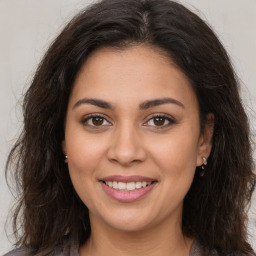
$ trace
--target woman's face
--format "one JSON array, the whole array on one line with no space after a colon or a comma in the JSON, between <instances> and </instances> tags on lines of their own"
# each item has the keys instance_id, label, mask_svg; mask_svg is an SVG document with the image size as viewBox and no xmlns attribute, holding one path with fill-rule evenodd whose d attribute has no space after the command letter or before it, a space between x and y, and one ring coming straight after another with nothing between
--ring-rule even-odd
<instances>
[{"instance_id":1,"label":"woman's face","mask_svg":"<svg viewBox=\"0 0 256 256\"><path fill-rule=\"evenodd\" d=\"M211 148L209 140L200 132L199 113L197 98L186 76L169 60L154 49L144 46L135 46L122 50L117 50L113 48L104 48L93 53L85 63L76 80L69 101L66 120L65 137L63 144L63 150L68 157L67 161L72 182L77 193L89 210L92 225L99 223L115 229L127 231L137 231L152 227L161 223L181 223L183 200L191 185L196 167L202 165L202 156L208 157Z\"/></svg>"}]
</instances>

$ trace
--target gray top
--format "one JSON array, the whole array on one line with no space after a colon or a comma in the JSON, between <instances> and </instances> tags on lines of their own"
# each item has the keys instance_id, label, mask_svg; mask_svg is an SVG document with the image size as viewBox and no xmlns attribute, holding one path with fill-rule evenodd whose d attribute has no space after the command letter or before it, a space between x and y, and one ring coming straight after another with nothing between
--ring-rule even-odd
<instances>
[{"instance_id":1,"label":"gray top","mask_svg":"<svg viewBox=\"0 0 256 256\"><path fill-rule=\"evenodd\" d=\"M23 248L16 249L4 255L5 256L79 256L79 247L78 243L74 240L70 241L72 242L67 242L64 247L60 248L61 247L56 248L53 250L46 250L36 254L30 253L29 249ZM216 256L220 255L218 253L214 251L210 253L206 253L203 249L199 242L196 239L193 243L190 254L190 256Z\"/></svg>"}]
</instances>

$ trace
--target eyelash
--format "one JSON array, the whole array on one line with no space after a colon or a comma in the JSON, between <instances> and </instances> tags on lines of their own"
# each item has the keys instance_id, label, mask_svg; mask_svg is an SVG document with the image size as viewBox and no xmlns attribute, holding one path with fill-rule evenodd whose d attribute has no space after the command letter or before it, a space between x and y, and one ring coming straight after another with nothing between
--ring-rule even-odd
<instances>
[{"instance_id":1,"label":"eyelash","mask_svg":"<svg viewBox=\"0 0 256 256\"><path fill-rule=\"evenodd\" d=\"M104 115L95 113L96 114L91 114L83 118L81 122L84 126L88 126L93 128L95 129L99 129L105 126L110 126L111 124ZM162 126L152 125L152 126L153 127L157 129L163 129L170 126L171 125L176 123L176 121L172 118L169 116L165 114L155 114L149 118L147 122L142 125L147 126L151 126L146 123L148 123L152 120L154 123L154 119L158 118L162 118L164 119L164 123L168 122L168 124L160 125ZM92 118L98 117L103 119L103 122L107 121L110 124L104 125L105 124L101 125L97 126L97 125L88 124L88 121L94 119Z\"/></svg>"},{"instance_id":2,"label":"eyelash","mask_svg":"<svg viewBox=\"0 0 256 256\"><path fill-rule=\"evenodd\" d=\"M166 123L167 120L168 124L163 125L159 126L155 125L153 127L157 129L163 129L170 126L171 125L176 123L174 119L169 116L165 114L154 114L154 115L150 117L146 123L148 123L152 120L153 123L154 121L154 119L158 118L162 118L164 119L164 123ZM147 125L145 125L144 123L144 126L151 126L146 124Z\"/></svg>"},{"instance_id":3,"label":"eyelash","mask_svg":"<svg viewBox=\"0 0 256 256\"><path fill-rule=\"evenodd\" d=\"M98 126L96 125L88 124L88 122L91 118L91 120L96 117L102 118L104 123L104 121L107 121L109 123L110 123L104 115L95 113L96 114L91 114L83 118L81 122L84 126L87 126L92 127L98 129L96 128L101 128L103 126L111 126L109 125L102 125Z\"/></svg>"}]
</instances>

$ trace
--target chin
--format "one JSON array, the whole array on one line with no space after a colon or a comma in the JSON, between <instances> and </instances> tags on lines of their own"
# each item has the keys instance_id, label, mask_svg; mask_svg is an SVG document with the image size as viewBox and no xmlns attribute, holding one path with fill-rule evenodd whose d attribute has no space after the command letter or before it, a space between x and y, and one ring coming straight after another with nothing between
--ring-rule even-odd
<instances>
[{"instance_id":1,"label":"chin","mask_svg":"<svg viewBox=\"0 0 256 256\"><path fill-rule=\"evenodd\" d=\"M154 218L148 214L138 211L138 209L133 210L129 209L129 210L110 211L110 214L107 214L103 216L102 215L95 218L101 219L102 224L119 231L128 232L139 232L147 229L151 227L154 222L153 220Z\"/></svg>"},{"instance_id":2,"label":"chin","mask_svg":"<svg viewBox=\"0 0 256 256\"><path fill-rule=\"evenodd\" d=\"M118 231L123 232L132 233L146 231L144 230L150 229L150 228L152 225L152 223L148 223L144 221L134 221L134 218L128 220L127 219L122 221L123 220L116 221L108 224L113 228Z\"/></svg>"}]
</instances>

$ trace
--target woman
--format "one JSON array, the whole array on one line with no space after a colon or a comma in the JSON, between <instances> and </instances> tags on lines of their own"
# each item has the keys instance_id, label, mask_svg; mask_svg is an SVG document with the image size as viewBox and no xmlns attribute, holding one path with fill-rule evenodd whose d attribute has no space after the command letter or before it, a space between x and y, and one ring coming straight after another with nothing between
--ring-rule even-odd
<instances>
[{"instance_id":1,"label":"woman","mask_svg":"<svg viewBox=\"0 0 256 256\"><path fill-rule=\"evenodd\" d=\"M149 255L255 255L247 241L246 222L247 216L246 212L255 183L247 117L241 104L235 75L225 50L211 29L198 17L180 4L166 0L105 0L80 13L70 22L53 43L43 59L24 98L24 129L9 157L7 167L15 162L15 175L20 180L21 196L14 217L16 235L21 227L23 232L17 239L17 245L22 247L6 255L139 255L143 253Z\"/></svg>"}]
</instances>

